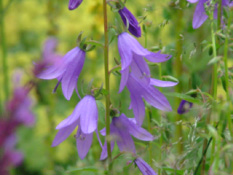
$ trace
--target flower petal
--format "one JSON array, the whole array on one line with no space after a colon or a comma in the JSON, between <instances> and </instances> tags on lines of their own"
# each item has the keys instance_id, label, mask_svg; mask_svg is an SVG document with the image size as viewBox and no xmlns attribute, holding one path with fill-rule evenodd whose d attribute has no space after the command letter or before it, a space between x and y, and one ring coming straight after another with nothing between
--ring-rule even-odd
<instances>
[{"instance_id":1,"label":"flower petal","mask_svg":"<svg viewBox=\"0 0 233 175\"><path fill-rule=\"evenodd\" d=\"M136 161L134 161L139 169L143 175L157 175L157 173L155 173L153 169L142 159L139 157L136 159L134 160Z\"/></svg>"},{"instance_id":2,"label":"flower petal","mask_svg":"<svg viewBox=\"0 0 233 175\"><path fill-rule=\"evenodd\" d=\"M52 146L53 147L58 145L66 139L72 132L76 127L78 123L76 123L78 122L74 123L63 128L59 130L55 137L53 141Z\"/></svg>"},{"instance_id":3,"label":"flower petal","mask_svg":"<svg viewBox=\"0 0 233 175\"><path fill-rule=\"evenodd\" d=\"M129 68L128 66L125 70L121 71L121 80L120 84L119 93L122 92L127 82L129 73Z\"/></svg>"},{"instance_id":4,"label":"flower petal","mask_svg":"<svg viewBox=\"0 0 233 175\"><path fill-rule=\"evenodd\" d=\"M159 87L170 87L174 86L178 84L178 82L166 81L159 80L157 79L151 78L150 81L150 85L153 85Z\"/></svg>"},{"instance_id":5,"label":"flower petal","mask_svg":"<svg viewBox=\"0 0 233 175\"><path fill-rule=\"evenodd\" d=\"M195 3L199 1L200 0L186 0L191 3Z\"/></svg>"},{"instance_id":6,"label":"flower petal","mask_svg":"<svg viewBox=\"0 0 233 175\"><path fill-rule=\"evenodd\" d=\"M141 37L141 29L139 24L137 20L131 12L125 7L122 9L121 9L118 11L122 19L125 26L127 26L127 22L129 23L129 27L128 29L130 33L137 37Z\"/></svg>"},{"instance_id":7,"label":"flower petal","mask_svg":"<svg viewBox=\"0 0 233 175\"><path fill-rule=\"evenodd\" d=\"M207 13L206 15L204 4L208 1L206 0L199 0L198 4L197 5L193 16L193 20L192 24L194 29L196 29L200 27L206 20L208 17Z\"/></svg>"},{"instance_id":8,"label":"flower petal","mask_svg":"<svg viewBox=\"0 0 233 175\"><path fill-rule=\"evenodd\" d=\"M108 155L107 150L107 144L105 140L104 146L102 148L101 157L100 155L100 160L102 160L106 159ZM113 141L112 140L110 146L111 144L110 148L111 146L111 153L114 147L115 143L114 141Z\"/></svg>"},{"instance_id":9,"label":"flower petal","mask_svg":"<svg viewBox=\"0 0 233 175\"><path fill-rule=\"evenodd\" d=\"M88 95L84 97L80 103L82 103L83 108L80 109L81 111L80 123L82 132L86 134L92 133L93 132L97 129L98 115L98 110L96 102L94 97L90 95Z\"/></svg>"},{"instance_id":10,"label":"flower petal","mask_svg":"<svg viewBox=\"0 0 233 175\"><path fill-rule=\"evenodd\" d=\"M68 5L69 10L73 10L77 8L82 2L84 0L69 0L69 7Z\"/></svg>"},{"instance_id":11,"label":"flower petal","mask_svg":"<svg viewBox=\"0 0 233 175\"><path fill-rule=\"evenodd\" d=\"M147 131L136 124L128 118L123 114L119 117L121 117L122 123L123 123L127 126L128 130L128 132L136 138L140 140L147 141L152 141L154 139L153 135L152 135Z\"/></svg>"},{"instance_id":12,"label":"flower petal","mask_svg":"<svg viewBox=\"0 0 233 175\"><path fill-rule=\"evenodd\" d=\"M82 105L84 104L80 102L83 100L81 100L76 106L72 114L61 122L59 124L56 128L57 129L61 129L70 125L73 123L76 123L78 120L81 114L81 110L86 107Z\"/></svg>"},{"instance_id":13,"label":"flower petal","mask_svg":"<svg viewBox=\"0 0 233 175\"><path fill-rule=\"evenodd\" d=\"M64 95L67 100L70 100L71 97L75 88L77 85L77 81L80 73L84 64L85 58L85 52L80 49L77 47L74 49L73 50L74 58L72 62L71 62L67 65L66 70L63 75L62 82L61 81L62 86L62 90Z\"/></svg>"},{"instance_id":14,"label":"flower petal","mask_svg":"<svg viewBox=\"0 0 233 175\"><path fill-rule=\"evenodd\" d=\"M93 137L93 133L89 134L86 134L82 133L81 129L79 126L78 128L76 142L76 144L79 156L82 160L85 158L91 146Z\"/></svg>"}]
</instances>

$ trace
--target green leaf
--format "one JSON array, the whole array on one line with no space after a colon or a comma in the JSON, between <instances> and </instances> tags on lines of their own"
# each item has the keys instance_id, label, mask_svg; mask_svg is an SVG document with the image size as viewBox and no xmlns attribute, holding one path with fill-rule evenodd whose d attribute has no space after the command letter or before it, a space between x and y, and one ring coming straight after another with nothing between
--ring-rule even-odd
<instances>
[{"instance_id":1,"label":"green leaf","mask_svg":"<svg viewBox=\"0 0 233 175\"><path fill-rule=\"evenodd\" d=\"M185 94L177 93L174 92L170 93L164 93L165 95L179 98L187 101L192 103L201 104L200 100L196 98L191 97Z\"/></svg>"},{"instance_id":2,"label":"green leaf","mask_svg":"<svg viewBox=\"0 0 233 175\"><path fill-rule=\"evenodd\" d=\"M93 40L90 40L85 42L87 44L91 44L97 46L104 47L104 44L98 41Z\"/></svg>"},{"instance_id":3,"label":"green leaf","mask_svg":"<svg viewBox=\"0 0 233 175\"><path fill-rule=\"evenodd\" d=\"M208 65L211 65L216 63L221 60L222 57L220 56L219 56L212 58L208 63Z\"/></svg>"}]
</instances>

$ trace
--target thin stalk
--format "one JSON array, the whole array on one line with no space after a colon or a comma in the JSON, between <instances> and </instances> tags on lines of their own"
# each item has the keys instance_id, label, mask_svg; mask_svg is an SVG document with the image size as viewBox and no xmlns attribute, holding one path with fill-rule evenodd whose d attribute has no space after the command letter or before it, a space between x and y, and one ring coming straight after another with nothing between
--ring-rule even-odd
<instances>
[{"instance_id":1,"label":"thin stalk","mask_svg":"<svg viewBox=\"0 0 233 175\"><path fill-rule=\"evenodd\" d=\"M228 36L225 38L224 49L224 61L225 75L225 79L226 95L227 101L229 104L229 109L227 113L228 127L232 138L233 138L233 134L231 118L231 111L230 113L232 106L231 101L229 93L229 83L228 66L228 41L229 37ZM228 35L229 35L231 22L233 17L232 13L233 11L230 11L228 19L227 34Z\"/></svg>"},{"instance_id":2,"label":"thin stalk","mask_svg":"<svg viewBox=\"0 0 233 175\"><path fill-rule=\"evenodd\" d=\"M207 117L206 122L207 125L210 124L211 120L211 114L213 113L215 102L217 98L217 93L218 71L217 73L218 64L216 63L214 63L212 71L212 80L211 93L213 97L214 101L212 104L212 110ZM214 10L213 10L210 16L211 20L211 35L212 43L213 53L213 57L216 58L217 56L217 51L216 42L214 26L214 20L213 18L214 14ZM203 175L205 174L205 170L206 154L203 158L203 162L202 166L201 175ZM212 148L211 153L211 160L213 156L214 158L215 148L215 138L213 138ZM207 140L204 140L203 149L204 151L207 145ZM220 25L222 24L218 22L218 25ZM218 15L220 14L221 16L221 13L218 13ZM221 9L217 9L220 10L221 12ZM221 0L220 0L220 4L221 2ZM221 7L220 5L219 7ZM218 18L220 18L219 16Z\"/></svg>"},{"instance_id":3,"label":"thin stalk","mask_svg":"<svg viewBox=\"0 0 233 175\"><path fill-rule=\"evenodd\" d=\"M2 14L0 16L0 29L1 39L2 55L2 61L3 77L3 81L4 97L5 97L3 101L7 101L9 96L9 82L8 73L7 56L7 49L5 37L5 32L4 27L5 29L4 23L4 19L5 15L2 13L4 9L3 6L3 2L4 1L0 0L0 11Z\"/></svg>"},{"instance_id":4,"label":"thin stalk","mask_svg":"<svg viewBox=\"0 0 233 175\"><path fill-rule=\"evenodd\" d=\"M184 2L186 1L180 1L180 5L179 3L181 9L178 9L176 16L175 24L177 33L176 34L176 56L174 65L175 75L178 79L179 78L182 76L182 71L183 71L181 59L182 55L182 47L183 43L181 38L180 35L182 33L183 25L183 12ZM183 150L183 142L182 144L183 134L182 124L183 123L179 122L182 118L182 116L177 113L175 117L177 123L175 133L175 140L177 143L177 150L178 154L182 154ZM179 93L183 92L182 91L182 86L180 82L175 88L175 91ZM177 109L181 100L177 99L175 101L175 108Z\"/></svg>"},{"instance_id":5,"label":"thin stalk","mask_svg":"<svg viewBox=\"0 0 233 175\"><path fill-rule=\"evenodd\" d=\"M152 119L151 112L151 107L147 107L147 111L148 123L148 131L151 132L151 117ZM152 144L153 143L149 142L148 151L149 149L149 163L152 167L152 156L153 158L152 153ZM147 48L147 32L143 33L145 34L145 48Z\"/></svg>"},{"instance_id":6,"label":"thin stalk","mask_svg":"<svg viewBox=\"0 0 233 175\"><path fill-rule=\"evenodd\" d=\"M107 144L108 162L108 169L111 174L111 165L112 159L110 143L110 89L109 76L108 71L109 73L109 59L108 55L109 50L108 39L108 32L107 15L107 1L105 0L103 0L103 7L104 25L104 37L105 41L104 50L104 57L105 75L105 89L107 90L108 94L107 94L105 99L106 101L106 137Z\"/></svg>"}]
</instances>

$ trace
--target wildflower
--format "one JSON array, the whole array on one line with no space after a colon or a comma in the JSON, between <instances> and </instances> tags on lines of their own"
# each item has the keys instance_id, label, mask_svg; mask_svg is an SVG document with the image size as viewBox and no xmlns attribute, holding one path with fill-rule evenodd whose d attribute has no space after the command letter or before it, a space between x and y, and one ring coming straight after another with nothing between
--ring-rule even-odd
<instances>
[{"instance_id":1,"label":"wildflower","mask_svg":"<svg viewBox=\"0 0 233 175\"><path fill-rule=\"evenodd\" d=\"M143 175L156 175L158 174L154 172L154 170L141 158L139 157L134 160L134 161L137 166Z\"/></svg>"},{"instance_id":2,"label":"wildflower","mask_svg":"<svg viewBox=\"0 0 233 175\"><path fill-rule=\"evenodd\" d=\"M196 29L200 27L208 18L208 16L205 11L205 3L208 7L210 5L210 1L206 0L187 0L188 2L193 3L199 2L198 3L195 10L193 17L192 25L194 29ZM222 0L222 8L228 6L233 6L233 3L228 0ZM214 14L214 18L217 19L217 15L218 11L217 6L217 2L215 5Z\"/></svg>"},{"instance_id":3,"label":"wildflower","mask_svg":"<svg viewBox=\"0 0 233 175\"><path fill-rule=\"evenodd\" d=\"M59 60L42 72L37 76L38 78L45 79L58 79L58 82L54 90L54 92L60 83L62 84L62 90L64 95L67 100L70 100L71 97L75 88L77 88L77 81L80 73L84 64L85 58L85 51L82 50L78 47L76 47L70 51L60 60Z\"/></svg>"},{"instance_id":4,"label":"wildflower","mask_svg":"<svg viewBox=\"0 0 233 175\"><path fill-rule=\"evenodd\" d=\"M178 115L179 114L182 114L187 113L190 109L191 107L192 109L193 103L189 102L185 100L182 100L177 110Z\"/></svg>"},{"instance_id":5,"label":"wildflower","mask_svg":"<svg viewBox=\"0 0 233 175\"><path fill-rule=\"evenodd\" d=\"M112 122L110 125L110 136L112 137L111 146L111 150L113 150L114 146L114 144L115 140L120 150L121 151L125 151L134 153L136 152L135 147L133 140L131 136L132 135L138 139L145 141L150 141L154 139L154 137L148 132L144 129L137 125L135 121L132 119L127 118L124 114L122 114L118 117L114 117L112 118ZM101 154L101 160L105 159L107 156L107 145L106 140ZM106 130L105 128L99 132L101 133L101 134L105 136L106 136Z\"/></svg>"},{"instance_id":6,"label":"wildflower","mask_svg":"<svg viewBox=\"0 0 233 175\"><path fill-rule=\"evenodd\" d=\"M44 44L43 49L42 55L43 59L37 63L35 63L35 66L33 72L35 76L39 76L37 75L42 72L44 68L48 67L49 65L53 64L59 60L62 59L62 55L56 53L55 51L58 43L56 38L52 37L51 37L47 39Z\"/></svg>"},{"instance_id":7,"label":"wildflower","mask_svg":"<svg viewBox=\"0 0 233 175\"><path fill-rule=\"evenodd\" d=\"M73 10L77 8L82 2L84 0L69 0L69 7L68 5L69 9L69 10Z\"/></svg>"},{"instance_id":8,"label":"wildflower","mask_svg":"<svg viewBox=\"0 0 233 175\"><path fill-rule=\"evenodd\" d=\"M82 159L84 159L88 152L92 143L93 133L95 130L98 138L97 124L98 118L98 111L96 102L93 96L89 95L87 95L78 103L73 112L70 116L61 122L61 123L55 128L59 130L53 141L52 146L57 146L67 138L78 125L78 127L76 137L76 143L79 156Z\"/></svg>"},{"instance_id":9,"label":"wildflower","mask_svg":"<svg viewBox=\"0 0 233 175\"><path fill-rule=\"evenodd\" d=\"M2 156L0 158L0 174L3 175L8 175L9 173L9 168L13 166L17 166L22 162L23 158L23 154L20 152L15 150L15 148L14 148L17 141L17 140L14 134L10 135L4 143L4 144L2 148Z\"/></svg>"},{"instance_id":10,"label":"wildflower","mask_svg":"<svg viewBox=\"0 0 233 175\"><path fill-rule=\"evenodd\" d=\"M173 82L159 81L161 80L152 79L149 85L139 80L131 73L129 73L128 80L126 85L130 93L131 102L130 107L131 110L132 108L138 125L140 126L143 122L145 114L145 105L143 101L143 98L151 105L156 108L165 111L170 111L172 110L170 105L167 99L166 98L160 91L153 87L153 85L155 85L161 87L167 87L176 85L178 83Z\"/></svg>"},{"instance_id":11,"label":"wildflower","mask_svg":"<svg viewBox=\"0 0 233 175\"><path fill-rule=\"evenodd\" d=\"M137 37L141 37L141 29L139 24L137 20L131 12L125 7L123 7L123 8L118 11L118 12L120 15L125 26L128 27L129 32L133 35Z\"/></svg>"},{"instance_id":12,"label":"wildflower","mask_svg":"<svg viewBox=\"0 0 233 175\"><path fill-rule=\"evenodd\" d=\"M122 67L122 71L129 67L133 60L142 60L144 56L148 61L159 63L158 62L168 61L167 60L171 58L171 55L162 54L159 52L156 53L148 51L148 50L142 47L138 41L129 34L125 32L123 33L121 33L118 37L118 46L119 52L121 59Z\"/></svg>"}]
</instances>

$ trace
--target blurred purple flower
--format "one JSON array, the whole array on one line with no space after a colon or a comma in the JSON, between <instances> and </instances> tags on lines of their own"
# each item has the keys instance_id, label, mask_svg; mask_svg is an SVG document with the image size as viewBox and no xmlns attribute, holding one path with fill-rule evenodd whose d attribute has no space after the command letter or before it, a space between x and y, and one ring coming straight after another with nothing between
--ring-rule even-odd
<instances>
[{"instance_id":1,"label":"blurred purple flower","mask_svg":"<svg viewBox=\"0 0 233 175\"><path fill-rule=\"evenodd\" d=\"M69 10L73 10L77 8L82 2L84 0L69 0L69 7L68 5L69 9Z\"/></svg>"},{"instance_id":2,"label":"blurred purple flower","mask_svg":"<svg viewBox=\"0 0 233 175\"><path fill-rule=\"evenodd\" d=\"M193 103L189 102L185 100L182 100L177 110L178 115L179 114L182 114L187 113L190 109L191 107L192 109Z\"/></svg>"},{"instance_id":3,"label":"blurred purple flower","mask_svg":"<svg viewBox=\"0 0 233 175\"><path fill-rule=\"evenodd\" d=\"M191 3L195 3L198 2L198 3L195 10L193 17L193 20L192 25L194 29L197 29L198 28L207 20L208 16L205 11L205 3L208 7L210 3L210 1L208 0L186 0ZM233 2L231 2L228 0L222 0L222 8L228 6L233 6ZM215 5L214 14L214 18L217 19L217 15L218 11L217 6L217 2Z\"/></svg>"},{"instance_id":4,"label":"blurred purple flower","mask_svg":"<svg viewBox=\"0 0 233 175\"><path fill-rule=\"evenodd\" d=\"M60 60L56 61L53 65L49 67L38 75L37 77L43 79L58 79L58 82L54 90L54 92L60 83L62 84L62 90L64 95L67 100L70 100L71 97L75 88L77 88L77 83L79 75L83 67L85 59L85 51L82 50L78 47L76 47L70 51Z\"/></svg>"},{"instance_id":5,"label":"blurred purple flower","mask_svg":"<svg viewBox=\"0 0 233 175\"><path fill-rule=\"evenodd\" d=\"M80 159L84 159L88 152L92 143L93 133L95 130L98 138L99 140L97 127L98 117L98 111L96 102L94 97L90 95L87 95L78 103L73 112L70 116L61 122L61 123L55 128L59 130L54 140L53 141L52 146L56 146L60 144L62 142L72 133L74 129L78 126L77 132L76 139L77 148ZM101 143L99 139L100 145Z\"/></svg>"},{"instance_id":6,"label":"blurred purple flower","mask_svg":"<svg viewBox=\"0 0 233 175\"><path fill-rule=\"evenodd\" d=\"M157 63L160 62L166 61L171 58L171 55L162 54L159 52L156 53L148 51L147 49L143 48L137 40L129 34L125 32L122 32L118 37L118 46L119 52L121 59L122 67L122 71L129 67L133 60L142 60L144 56L148 61L149 61Z\"/></svg>"},{"instance_id":7,"label":"blurred purple flower","mask_svg":"<svg viewBox=\"0 0 233 175\"><path fill-rule=\"evenodd\" d=\"M143 175L156 175L158 174L154 172L154 170L141 158L139 157L134 160L134 161L137 166Z\"/></svg>"},{"instance_id":8,"label":"blurred purple flower","mask_svg":"<svg viewBox=\"0 0 233 175\"><path fill-rule=\"evenodd\" d=\"M35 66L33 72L35 76L36 76L44 70L42 69L44 69L50 65L53 64L59 60L62 59L63 56L61 55L56 53L55 51L58 44L57 39L53 37L51 37L47 39L44 44L43 49L42 55L43 59L35 64Z\"/></svg>"},{"instance_id":9,"label":"blurred purple flower","mask_svg":"<svg viewBox=\"0 0 233 175\"><path fill-rule=\"evenodd\" d=\"M9 168L12 166L17 166L22 162L23 158L23 154L21 152L17 151L14 150L15 145L17 141L16 137L13 134L7 138L2 148L3 152L2 156L0 158L0 174L3 175L9 175Z\"/></svg>"},{"instance_id":10,"label":"blurred purple flower","mask_svg":"<svg viewBox=\"0 0 233 175\"><path fill-rule=\"evenodd\" d=\"M131 12L125 7L124 7L118 11L120 15L125 26L128 27L129 32L133 35L137 37L141 37L141 29L139 24L137 20Z\"/></svg>"},{"instance_id":11,"label":"blurred purple flower","mask_svg":"<svg viewBox=\"0 0 233 175\"><path fill-rule=\"evenodd\" d=\"M9 112L10 118L16 122L19 122L19 124L23 124L27 126L31 126L34 125L35 121L34 115L33 114L31 110L31 105L32 103L30 98L28 97L29 89L24 87L17 87L16 89L15 87L14 93L12 99L8 102L6 106L6 110Z\"/></svg>"},{"instance_id":12,"label":"blurred purple flower","mask_svg":"<svg viewBox=\"0 0 233 175\"><path fill-rule=\"evenodd\" d=\"M111 142L111 151L112 149L113 151L115 140L120 150L121 151L125 151L129 152L136 153L135 146L133 140L131 136L132 135L138 139L145 141L152 141L154 138L151 134L144 129L137 125L135 121L132 119L127 118L124 114L121 114L121 116L112 118L112 122L110 125L110 135L112 139ZM100 160L102 160L106 158L107 156L107 147L106 140L101 154ZM106 130L105 128L100 131L100 133L104 136L106 136Z\"/></svg>"}]
</instances>

